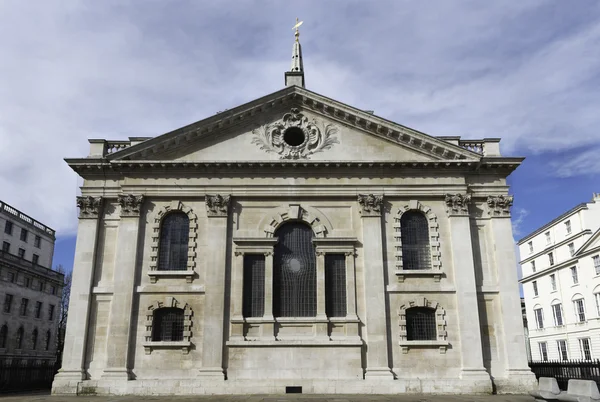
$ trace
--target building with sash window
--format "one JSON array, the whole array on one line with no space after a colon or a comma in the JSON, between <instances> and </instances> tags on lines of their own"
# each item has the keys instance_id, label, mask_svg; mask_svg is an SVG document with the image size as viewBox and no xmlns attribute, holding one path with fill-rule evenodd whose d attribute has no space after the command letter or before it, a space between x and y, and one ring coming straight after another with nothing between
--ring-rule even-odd
<instances>
[{"instance_id":1,"label":"building with sash window","mask_svg":"<svg viewBox=\"0 0 600 402\"><path fill-rule=\"evenodd\" d=\"M458 137L433 137L305 89L300 43L297 35L284 89L163 135L119 141L91 139L89 156L65 161L85 180L77 204L80 210L69 319L62 367L53 384L53 393L142 394L398 393L472 393L528 391L536 381L527 364L510 215L512 201L506 179L524 158L500 156L499 139L463 140Z\"/></svg>"}]
</instances>

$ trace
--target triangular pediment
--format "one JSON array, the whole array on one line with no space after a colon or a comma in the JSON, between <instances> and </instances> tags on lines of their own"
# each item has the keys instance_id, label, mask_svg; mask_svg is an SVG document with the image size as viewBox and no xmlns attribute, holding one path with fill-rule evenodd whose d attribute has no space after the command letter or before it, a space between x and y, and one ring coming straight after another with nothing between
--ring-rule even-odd
<instances>
[{"instance_id":1,"label":"triangular pediment","mask_svg":"<svg viewBox=\"0 0 600 402\"><path fill-rule=\"evenodd\" d=\"M117 161L159 160L166 161L243 161L291 159L373 161L381 160L392 161L478 160L482 155L446 141L406 127L299 87L293 86L176 130L125 148L108 155L107 159ZM294 127L300 129L292 142L287 137Z\"/></svg>"}]
</instances>

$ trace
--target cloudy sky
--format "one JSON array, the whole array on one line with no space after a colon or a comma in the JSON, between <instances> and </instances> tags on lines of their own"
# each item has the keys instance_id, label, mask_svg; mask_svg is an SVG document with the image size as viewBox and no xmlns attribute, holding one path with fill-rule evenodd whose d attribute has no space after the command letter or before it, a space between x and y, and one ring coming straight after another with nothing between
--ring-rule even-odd
<instances>
[{"instance_id":1,"label":"cloudy sky","mask_svg":"<svg viewBox=\"0 0 600 402\"><path fill-rule=\"evenodd\" d=\"M62 158L87 156L89 138L125 139L130 136L155 136L283 88L283 72L289 68L295 17L305 20L301 33L308 89L433 135L459 135L467 138L502 137L502 154L528 157L522 166L510 177L514 196L513 221L517 239L600 191L600 2L590 1L419 1L154 1L1 0L0 9L0 199L58 230L55 264L72 265L77 215L75 199L80 182Z\"/></svg>"}]
</instances>

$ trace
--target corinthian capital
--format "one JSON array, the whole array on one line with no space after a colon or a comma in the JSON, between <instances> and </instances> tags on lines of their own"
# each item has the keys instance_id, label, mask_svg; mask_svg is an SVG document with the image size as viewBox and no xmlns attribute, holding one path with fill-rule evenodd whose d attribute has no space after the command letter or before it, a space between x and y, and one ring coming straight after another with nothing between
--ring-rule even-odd
<instances>
[{"instance_id":1,"label":"corinthian capital","mask_svg":"<svg viewBox=\"0 0 600 402\"><path fill-rule=\"evenodd\" d=\"M126 194L122 195L118 195L118 201L121 207L121 217L130 216L139 216L140 212L144 199L144 195L139 195Z\"/></svg>"},{"instance_id":2,"label":"corinthian capital","mask_svg":"<svg viewBox=\"0 0 600 402\"><path fill-rule=\"evenodd\" d=\"M471 201L471 194L456 194L446 194L445 199L447 213L450 215L468 215L468 206Z\"/></svg>"},{"instance_id":3,"label":"corinthian capital","mask_svg":"<svg viewBox=\"0 0 600 402\"><path fill-rule=\"evenodd\" d=\"M368 216L381 216L382 209L383 203L383 195L365 194L358 194L358 201L361 208L361 214L363 217Z\"/></svg>"},{"instance_id":4,"label":"corinthian capital","mask_svg":"<svg viewBox=\"0 0 600 402\"><path fill-rule=\"evenodd\" d=\"M206 201L207 215L210 217L226 217L228 213L228 209L230 204L231 196L229 195L223 196L219 194L215 195L210 195L206 194Z\"/></svg>"},{"instance_id":5,"label":"corinthian capital","mask_svg":"<svg viewBox=\"0 0 600 402\"><path fill-rule=\"evenodd\" d=\"M508 196L500 195L498 196L488 196L487 201L488 208L488 212L490 216L510 216L510 210L513 203L514 196Z\"/></svg>"},{"instance_id":6,"label":"corinthian capital","mask_svg":"<svg viewBox=\"0 0 600 402\"><path fill-rule=\"evenodd\" d=\"M97 219L101 211L103 202L103 197L81 196L76 196L77 207L80 208L79 219Z\"/></svg>"}]
</instances>

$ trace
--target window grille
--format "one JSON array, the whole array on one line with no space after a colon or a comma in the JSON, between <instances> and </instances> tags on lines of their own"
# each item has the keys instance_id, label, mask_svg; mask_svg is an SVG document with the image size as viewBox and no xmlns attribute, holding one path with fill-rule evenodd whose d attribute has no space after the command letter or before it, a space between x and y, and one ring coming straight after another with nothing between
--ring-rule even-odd
<instances>
[{"instance_id":1,"label":"window grille","mask_svg":"<svg viewBox=\"0 0 600 402\"><path fill-rule=\"evenodd\" d=\"M159 255L158 270L187 270L189 232L189 218L184 212L175 212L167 215L163 220L160 231Z\"/></svg>"},{"instance_id":2,"label":"window grille","mask_svg":"<svg viewBox=\"0 0 600 402\"><path fill-rule=\"evenodd\" d=\"M177 308L160 308L154 311L152 323L152 341L183 341L184 317L184 310Z\"/></svg>"},{"instance_id":3,"label":"window grille","mask_svg":"<svg viewBox=\"0 0 600 402\"><path fill-rule=\"evenodd\" d=\"M429 242L429 231L427 218L421 213L417 211L408 211L402 215L401 220L402 257L403 269L411 270L418 269L431 269L431 254Z\"/></svg>"},{"instance_id":4,"label":"window grille","mask_svg":"<svg viewBox=\"0 0 600 402\"><path fill-rule=\"evenodd\" d=\"M412 307L406 310L406 322L407 340L436 340L436 318L434 309L426 307Z\"/></svg>"},{"instance_id":5,"label":"window grille","mask_svg":"<svg viewBox=\"0 0 600 402\"><path fill-rule=\"evenodd\" d=\"M326 304L326 313L328 317L345 317L347 313L346 292L346 267L345 262L346 256L343 254L325 254L325 282Z\"/></svg>"},{"instance_id":6,"label":"window grille","mask_svg":"<svg viewBox=\"0 0 600 402\"><path fill-rule=\"evenodd\" d=\"M275 235L279 240L274 250L274 268L273 309L276 317L316 317L316 260L315 249L312 242L313 234L311 227L301 223L286 223L277 230Z\"/></svg>"},{"instance_id":7,"label":"window grille","mask_svg":"<svg viewBox=\"0 0 600 402\"><path fill-rule=\"evenodd\" d=\"M23 334L24 330L23 327L20 327L17 332L15 340L16 345L16 349L21 349L22 347L22 342Z\"/></svg>"},{"instance_id":8,"label":"window grille","mask_svg":"<svg viewBox=\"0 0 600 402\"><path fill-rule=\"evenodd\" d=\"M264 255L252 254L246 254L244 257L244 268L243 281L244 285L243 292L243 313L244 317L261 317L264 315L265 273L265 259Z\"/></svg>"},{"instance_id":9,"label":"window grille","mask_svg":"<svg viewBox=\"0 0 600 402\"><path fill-rule=\"evenodd\" d=\"M37 346L38 334L38 330L36 329L34 329L33 333L32 331L32 336L31 340L32 344L32 350L36 350Z\"/></svg>"},{"instance_id":10,"label":"window grille","mask_svg":"<svg viewBox=\"0 0 600 402\"><path fill-rule=\"evenodd\" d=\"M2 326L2 327L0 330L0 348L5 348L8 335L8 328L6 324Z\"/></svg>"}]
</instances>

